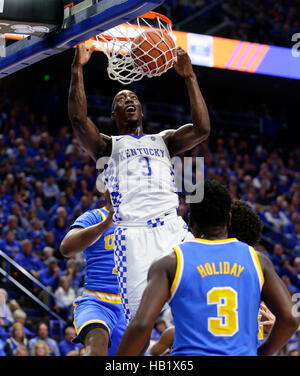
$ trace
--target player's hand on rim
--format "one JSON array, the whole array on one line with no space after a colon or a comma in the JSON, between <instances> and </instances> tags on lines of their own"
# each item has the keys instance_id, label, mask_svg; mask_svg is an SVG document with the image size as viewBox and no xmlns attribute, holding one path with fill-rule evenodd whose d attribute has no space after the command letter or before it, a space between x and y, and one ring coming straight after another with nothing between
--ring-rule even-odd
<instances>
[{"instance_id":1,"label":"player's hand on rim","mask_svg":"<svg viewBox=\"0 0 300 376\"><path fill-rule=\"evenodd\" d=\"M95 47L93 44L91 48L87 49L85 45L85 42L84 42L77 45L74 59L73 64L74 65L78 65L83 66L87 64L91 57L91 56L95 49Z\"/></svg>"},{"instance_id":2,"label":"player's hand on rim","mask_svg":"<svg viewBox=\"0 0 300 376\"><path fill-rule=\"evenodd\" d=\"M177 54L177 58L175 62L174 63L174 67L178 74L185 78L193 77L195 74L193 70L191 60L187 52L180 47L177 47L176 54Z\"/></svg>"}]
</instances>

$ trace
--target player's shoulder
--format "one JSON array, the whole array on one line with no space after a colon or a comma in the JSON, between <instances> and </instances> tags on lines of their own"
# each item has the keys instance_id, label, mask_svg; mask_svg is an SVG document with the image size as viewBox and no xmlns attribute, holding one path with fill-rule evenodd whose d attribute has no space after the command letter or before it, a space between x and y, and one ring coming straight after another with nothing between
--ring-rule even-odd
<instances>
[{"instance_id":1,"label":"player's shoulder","mask_svg":"<svg viewBox=\"0 0 300 376\"><path fill-rule=\"evenodd\" d=\"M256 252L261 268L263 272L264 273L269 270L273 270L274 268L273 262L269 259L270 258L261 252L254 250Z\"/></svg>"},{"instance_id":2,"label":"player's shoulder","mask_svg":"<svg viewBox=\"0 0 300 376\"><path fill-rule=\"evenodd\" d=\"M105 220L105 218L106 218L108 214L108 210L104 207L102 208L97 208L92 210L91 213L92 211L91 215L94 215L98 220L102 219L100 220Z\"/></svg>"},{"instance_id":3,"label":"player's shoulder","mask_svg":"<svg viewBox=\"0 0 300 376\"><path fill-rule=\"evenodd\" d=\"M77 220L85 220L96 221L97 224L100 220L100 222L106 218L107 214L104 209L91 209L86 211L77 218Z\"/></svg>"},{"instance_id":4,"label":"player's shoulder","mask_svg":"<svg viewBox=\"0 0 300 376\"><path fill-rule=\"evenodd\" d=\"M100 134L105 141L111 142L112 138L112 136L109 136L100 132Z\"/></svg>"},{"instance_id":5,"label":"player's shoulder","mask_svg":"<svg viewBox=\"0 0 300 376\"><path fill-rule=\"evenodd\" d=\"M165 130L164 130L158 133L157 135L163 138L164 139L168 138L168 137L173 135L175 131L175 129L167 129Z\"/></svg>"}]
</instances>

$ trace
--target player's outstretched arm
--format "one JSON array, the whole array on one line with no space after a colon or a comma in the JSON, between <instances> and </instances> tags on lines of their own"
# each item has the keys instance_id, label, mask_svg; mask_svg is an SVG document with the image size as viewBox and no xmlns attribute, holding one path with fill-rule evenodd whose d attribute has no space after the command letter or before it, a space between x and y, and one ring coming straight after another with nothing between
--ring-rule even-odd
<instances>
[{"instance_id":1,"label":"player's outstretched arm","mask_svg":"<svg viewBox=\"0 0 300 376\"><path fill-rule=\"evenodd\" d=\"M112 219L113 213L111 210L108 215L104 221L91 226L85 228L81 227L77 227L72 229L67 233L60 246L60 252L64 257L69 258L74 256L89 247L92 243L96 241L102 233L110 228L113 224Z\"/></svg>"},{"instance_id":2,"label":"player's outstretched arm","mask_svg":"<svg viewBox=\"0 0 300 376\"><path fill-rule=\"evenodd\" d=\"M164 257L153 264L150 268L148 275L148 284L144 292L137 312L134 318L128 326L122 338L116 354L118 356L136 356L141 354L151 335L152 330L156 320L164 305L170 299L170 280L173 281L176 269L177 262L175 254L174 255Z\"/></svg>"},{"instance_id":3,"label":"player's outstretched arm","mask_svg":"<svg viewBox=\"0 0 300 376\"><path fill-rule=\"evenodd\" d=\"M273 314L275 315L276 319L268 337L258 348L258 355L272 355L283 347L295 332L299 325L299 319L293 316L292 309L293 304L289 293L286 287L282 282L276 272L272 263L265 255L258 253L264 276L264 284L262 289L261 298Z\"/></svg>"},{"instance_id":4,"label":"player's outstretched arm","mask_svg":"<svg viewBox=\"0 0 300 376\"><path fill-rule=\"evenodd\" d=\"M207 107L199 87L196 74L193 70L190 57L180 46L177 50L177 60L174 64L174 67L178 74L184 78L187 88L190 102L192 119L193 123L184 125L175 131L166 132L166 136L164 138L171 155L174 155L191 149L205 140L210 135L210 121Z\"/></svg>"},{"instance_id":5,"label":"player's outstretched arm","mask_svg":"<svg viewBox=\"0 0 300 376\"><path fill-rule=\"evenodd\" d=\"M71 79L68 102L68 112L75 136L84 150L96 161L103 155L110 155L111 147L111 138L100 134L95 124L87 117L87 104L83 76L83 66L87 64L94 50L94 46L87 50L84 43L80 43L76 48L75 56L72 64L71 73Z\"/></svg>"}]
</instances>

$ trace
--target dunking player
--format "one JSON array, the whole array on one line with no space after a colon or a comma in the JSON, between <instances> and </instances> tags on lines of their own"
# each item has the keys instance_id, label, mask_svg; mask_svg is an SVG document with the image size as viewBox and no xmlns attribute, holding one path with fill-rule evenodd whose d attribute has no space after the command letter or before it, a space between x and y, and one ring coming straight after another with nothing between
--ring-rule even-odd
<instances>
[{"instance_id":1,"label":"dunking player","mask_svg":"<svg viewBox=\"0 0 300 376\"><path fill-rule=\"evenodd\" d=\"M281 282L270 260L265 256L257 252L250 246L233 238L227 238L230 216L231 198L227 188L214 181L205 181L204 198L201 203L191 203L190 226L197 238L176 246L171 254L155 262L151 267L149 273L149 282L136 315L130 323L122 338L117 355L138 355L146 342L155 320L165 302L169 301L175 323L175 336L172 355L182 356L225 355L271 355L282 347L294 333L300 323L292 314L292 302L289 292ZM257 317L261 298L276 316L275 323L267 339L257 348L258 321Z\"/></svg>"},{"instance_id":2,"label":"dunking player","mask_svg":"<svg viewBox=\"0 0 300 376\"><path fill-rule=\"evenodd\" d=\"M143 134L142 121L143 117L142 106L137 96L131 90L121 90L113 100L111 116L118 128L119 136L109 137L100 133L95 125L87 116L87 108L83 77L83 67L90 59L93 49L87 50L83 43L77 47L73 62L68 106L70 119L76 136L80 144L96 162L102 156L111 156L104 171L104 179L108 186L115 213L114 220L116 224L115 237L115 260L117 268L121 295L127 321L134 316L147 283L147 272L152 262L164 255L177 244L192 237L181 217L177 216L178 198L175 186L171 157L178 153L191 149L205 140L210 133L210 123L207 108L203 98L188 54L179 47L177 51L177 61L174 66L179 75L184 78L189 96L193 123L184 125L176 130L168 130L158 134L150 135Z\"/></svg>"},{"instance_id":3,"label":"dunking player","mask_svg":"<svg viewBox=\"0 0 300 376\"><path fill-rule=\"evenodd\" d=\"M114 226L112 220L112 213L105 208L87 211L77 218L66 235L60 246L61 253L66 257L71 257L78 253L83 251L86 262L86 276L85 289L82 295L75 300L74 305L74 324L77 336L72 342L83 342L85 349L85 355L90 356L102 356L109 355L114 356L119 343L126 327L126 323L121 301L114 261Z\"/></svg>"}]
</instances>

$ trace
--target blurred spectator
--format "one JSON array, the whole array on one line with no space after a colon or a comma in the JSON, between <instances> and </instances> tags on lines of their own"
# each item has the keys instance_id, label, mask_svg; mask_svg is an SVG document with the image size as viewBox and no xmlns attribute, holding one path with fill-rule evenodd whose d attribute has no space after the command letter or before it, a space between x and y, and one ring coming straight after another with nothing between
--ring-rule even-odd
<instances>
[{"instance_id":1,"label":"blurred spectator","mask_svg":"<svg viewBox=\"0 0 300 376\"><path fill-rule=\"evenodd\" d=\"M295 257L299 257L300 255L300 223L296 223L294 226L294 232L286 235L287 240L287 244L292 250L293 256Z\"/></svg>"},{"instance_id":2,"label":"blurred spectator","mask_svg":"<svg viewBox=\"0 0 300 376\"><path fill-rule=\"evenodd\" d=\"M14 299L13 299L8 302L8 306L11 311L12 315L14 315L15 311L18 309L20 309L20 306L18 302Z\"/></svg>"},{"instance_id":3,"label":"blurred spectator","mask_svg":"<svg viewBox=\"0 0 300 376\"><path fill-rule=\"evenodd\" d=\"M84 272L79 270L77 261L76 260L71 258L67 262L66 269L65 267L64 273L69 280L71 285L75 291L76 295L78 290L83 285L84 281Z\"/></svg>"},{"instance_id":4,"label":"blurred spectator","mask_svg":"<svg viewBox=\"0 0 300 376\"><path fill-rule=\"evenodd\" d=\"M75 294L75 290L71 287L69 278L65 276L61 276L59 280L59 285L57 289L55 291L55 295L57 299L55 303L55 304L58 308L58 314L66 319L66 321L71 321L72 317L72 314L73 302L76 296Z\"/></svg>"},{"instance_id":5,"label":"blurred spectator","mask_svg":"<svg viewBox=\"0 0 300 376\"><path fill-rule=\"evenodd\" d=\"M17 217L18 222L20 226L23 230L27 231L29 230L31 226L29 222L26 217L26 211L28 210L28 206L27 204L25 205L21 198L21 196L19 192L15 192L13 199L15 203L16 202L20 199L24 207L22 209L19 207L21 206L16 203L12 204L10 208L11 213Z\"/></svg>"},{"instance_id":6,"label":"blurred spectator","mask_svg":"<svg viewBox=\"0 0 300 376\"><path fill-rule=\"evenodd\" d=\"M51 247L47 246L45 248L44 246L42 257L43 263L46 265L49 259L54 257L55 249Z\"/></svg>"},{"instance_id":7,"label":"blurred spectator","mask_svg":"<svg viewBox=\"0 0 300 376\"><path fill-rule=\"evenodd\" d=\"M32 351L32 356L47 356L51 355L49 349L48 345L42 340L38 340L34 345Z\"/></svg>"},{"instance_id":8,"label":"blurred spectator","mask_svg":"<svg viewBox=\"0 0 300 376\"><path fill-rule=\"evenodd\" d=\"M40 232L36 232L32 237L32 245L34 254L40 258L41 260L43 257L43 250L45 247L45 243L43 239L43 234L41 230Z\"/></svg>"},{"instance_id":9,"label":"blurred spectator","mask_svg":"<svg viewBox=\"0 0 300 376\"><path fill-rule=\"evenodd\" d=\"M20 242L15 240L15 234L13 230L7 230L5 233L5 238L2 240L0 240L0 249L8 256L12 258L15 258L16 255L20 253L21 249L21 244Z\"/></svg>"},{"instance_id":10,"label":"blurred spectator","mask_svg":"<svg viewBox=\"0 0 300 376\"><path fill-rule=\"evenodd\" d=\"M34 185L34 196L35 198L39 197L42 201L43 202L43 206L47 211L51 205L51 201L52 197L50 198L48 198L44 192L44 186L42 181L36 181Z\"/></svg>"},{"instance_id":11,"label":"blurred spectator","mask_svg":"<svg viewBox=\"0 0 300 376\"><path fill-rule=\"evenodd\" d=\"M284 250L282 244L275 244L273 248L273 251L271 255L270 254L270 259L272 262L276 270L278 271L280 266L283 260L283 256Z\"/></svg>"},{"instance_id":12,"label":"blurred spectator","mask_svg":"<svg viewBox=\"0 0 300 376\"><path fill-rule=\"evenodd\" d=\"M3 289L1 287L0 292L0 326L3 328L7 328L12 324L14 323L14 319L11 311L8 305L7 304L8 296L7 292Z\"/></svg>"},{"instance_id":13,"label":"blurred spectator","mask_svg":"<svg viewBox=\"0 0 300 376\"><path fill-rule=\"evenodd\" d=\"M265 216L265 217L267 221L274 229L278 231L282 231L285 225L286 225L290 222L289 221L286 215L281 211L279 206L277 203L273 203L271 206L270 210L266 211Z\"/></svg>"},{"instance_id":14,"label":"blurred spectator","mask_svg":"<svg viewBox=\"0 0 300 376\"><path fill-rule=\"evenodd\" d=\"M55 182L55 177L52 175L54 174L50 174L46 177L45 181L46 180L44 184L43 185L43 190L44 194L51 204L53 204L55 203L55 199L59 194L59 188L57 184Z\"/></svg>"},{"instance_id":15,"label":"blurred spectator","mask_svg":"<svg viewBox=\"0 0 300 376\"><path fill-rule=\"evenodd\" d=\"M34 179L42 179L43 177L43 173L42 169L37 166L36 167L36 162L34 158L32 157L30 157L26 159L26 165L23 170L26 175Z\"/></svg>"},{"instance_id":16,"label":"blurred spectator","mask_svg":"<svg viewBox=\"0 0 300 376\"><path fill-rule=\"evenodd\" d=\"M44 266L40 259L35 255L33 253L31 240L26 239L22 241L22 251L15 257L15 261L21 266L28 271L36 278L38 278L42 269L44 268Z\"/></svg>"},{"instance_id":17,"label":"blurred spectator","mask_svg":"<svg viewBox=\"0 0 300 376\"><path fill-rule=\"evenodd\" d=\"M0 200L0 235L2 234L2 230L6 224L7 222L7 218L8 216L6 212L4 212L2 203L1 202L1 197Z\"/></svg>"},{"instance_id":18,"label":"blurred spectator","mask_svg":"<svg viewBox=\"0 0 300 376\"><path fill-rule=\"evenodd\" d=\"M22 345L19 345L17 349L16 350L15 356L29 356L29 352L28 348Z\"/></svg>"},{"instance_id":19,"label":"blurred spectator","mask_svg":"<svg viewBox=\"0 0 300 376\"><path fill-rule=\"evenodd\" d=\"M298 329L295 335L296 339L296 342L293 342L289 344L288 345L287 351L289 356L300 356L300 329Z\"/></svg>"},{"instance_id":20,"label":"blurred spectator","mask_svg":"<svg viewBox=\"0 0 300 376\"><path fill-rule=\"evenodd\" d=\"M57 342L53 339L48 336L49 335L49 331L48 326L45 322L39 322L37 325L37 336L29 340L29 350L31 355L34 355L34 351L35 345L39 342L45 343L48 347L49 351L49 355L54 356L59 356L60 354Z\"/></svg>"},{"instance_id":21,"label":"blurred spectator","mask_svg":"<svg viewBox=\"0 0 300 376\"><path fill-rule=\"evenodd\" d=\"M34 199L34 203L32 207L34 208L40 221L45 225L46 222L48 221L49 215L47 211L44 207L43 200L41 197L37 197Z\"/></svg>"},{"instance_id":22,"label":"blurred spectator","mask_svg":"<svg viewBox=\"0 0 300 376\"><path fill-rule=\"evenodd\" d=\"M300 213L298 212L293 212L291 216L291 221L285 225L283 230L284 234L293 234L295 230L295 225L300 224Z\"/></svg>"},{"instance_id":23,"label":"blurred spectator","mask_svg":"<svg viewBox=\"0 0 300 376\"><path fill-rule=\"evenodd\" d=\"M281 278L286 287L290 293L291 295L298 292L297 291L297 290L291 282L290 277L287 275L283 275Z\"/></svg>"},{"instance_id":24,"label":"blurred spectator","mask_svg":"<svg viewBox=\"0 0 300 376\"><path fill-rule=\"evenodd\" d=\"M278 274L280 277L284 276L288 276L291 284L294 291L296 291L300 292L300 284L298 281L297 274L289 259L283 259L283 260L281 264L279 269L278 267Z\"/></svg>"},{"instance_id":25,"label":"blurred spectator","mask_svg":"<svg viewBox=\"0 0 300 376\"><path fill-rule=\"evenodd\" d=\"M7 225L3 228L3 232L5 233L9 230L11 230L13 231L15 235L15 239L19 241L26 239L26 234L25 230L21 227L19 226L18 222L18 218L14 215L10 215L8 218Z\"/></svg>"},{"instance_id":26,"label":"blurred spectator","mask_svg":"<svg viewBox=\"0 0 300 376\"><path fill-rule=\"evenodd\" d=\"M59 246L66 234L68 229L68 226L65 218L63 217L58 217L55 221L53 230L52 231L55 237L55 243L56 247L60 247Z\"/></svg>"},{"instance_id":27,"label":"blurred spectator","mask_svg":"<svg viewBox=\"0 0 300 376\"><path fill-rule=\"evenodd\" d=\"M7 355L8 356L12 356L16 355L16 351L18 347L18 346L22 345L26 347L27 349L28 345L28 340L26 337L23 326L20 322L17 322L13 324L11 331L11 337L7 338L6 342L5 351Z\"/></svg>"},{"instance_id":28,"label":"blurred spectator","mask_svg":"<svg viewBox=\"0 0 300 376\"><path fill-rule=\"evenodd\" d=\"M300 283L300 257L296 257L294 260L293 264L294 266L295 273L297 276L298 283Z\"/></svg>"},{"instance_id":29,"label":"blurred spectator","mask_svg":"<svg viewBox=\"0 0 300 376\"><path fill-rule=\"evenodd\" d=\"M5 342L0 338L0 357L2 356L6 356L6 354L4 350L5 346Z\"/></svg>"},{"instance_id":30,"label":"blurred spectator","mask_svg":"<svg viewBox=\"0 0 300 376\"><path fill-rule=\"evenodd\" d=\"M21 309L16 309L13 314L13 316L16 324L17 323L21 323L23 327L24 332L28 339L32 338L33 334L31 326L27 322L27 315L25 311Z\"/></svg>"},{"instance_id":31,"label":"blurred spectator","mask_svg":"<svg viewBox=\"0 0 300 376\"><path fill-rule=\"evenodd\" d=\"M89 197L87 195L83 195L80 200L80 203L76 206L75 207L73 213L73 217L75 217L75 215L74 215L77 210L82 210L80 211L84 212L88 210L91 210L91 207Z\"/></svg>"},{"instance_id":32,"label":"blurred spectator","mask_svg":"<svg viewBox=\"0 0 300 376\"><path fill-rule=\"evenodd\" d=\"M53 232L51 231L47 231L45 234L45 246L47 246L55 249L56 248L55 241L55 236Z\"/></svg>"},{"instance_id":33,"label":"blurred spectator","mask_svg":"<svg viewBox=\"0 0 300 376\"><path fill-rule=\"evenodd\" d=\"M63 272L60 270L57 259L53 257L48 259L45 263L48 267L41 270L39 277L40 282L44 284L47 287L54 291L57 289L59 281L60 276L63 276Z\"/></svg>"},{"instance_id":34,"label":"blurred spectator","mask_svg":"<svg viewBox=\"0 0 300 376\"><path fill-rule=\"evenodd\" d=\"M61 356L78 356L79 354L79 349L83 346L80 344L74 344L72 343L72 339L76 337L76 333L74 328L70 326L69 326L65 328L64 335L64 339L60 341L59 346Z\"/></svg>"}]
</instances>

